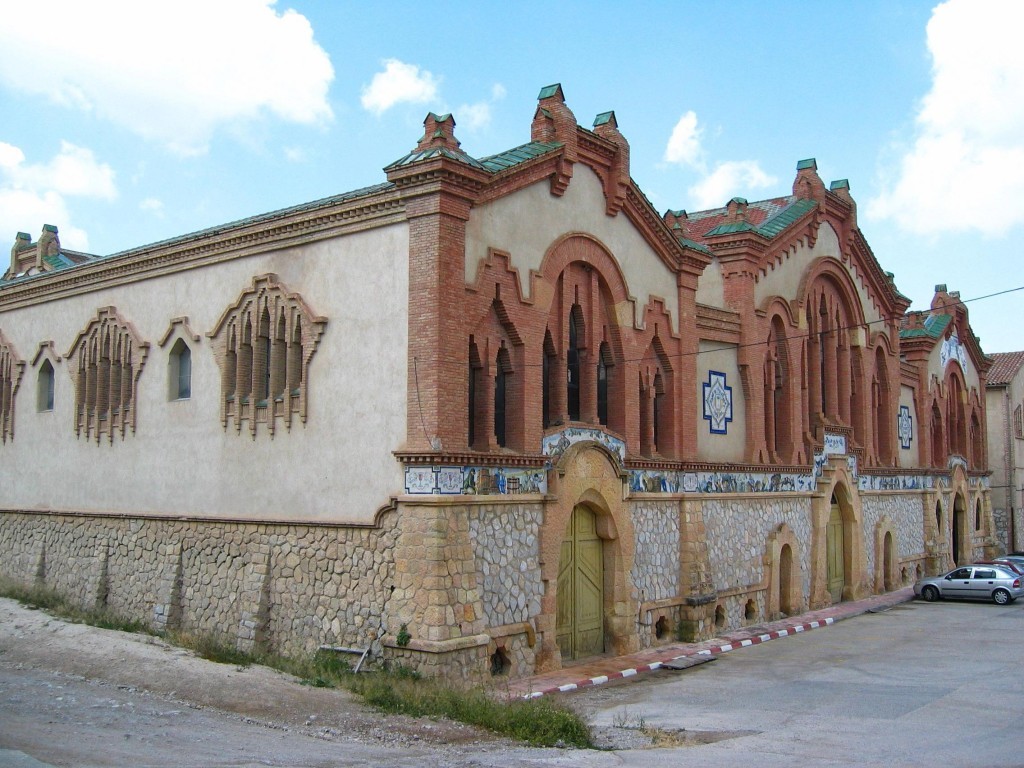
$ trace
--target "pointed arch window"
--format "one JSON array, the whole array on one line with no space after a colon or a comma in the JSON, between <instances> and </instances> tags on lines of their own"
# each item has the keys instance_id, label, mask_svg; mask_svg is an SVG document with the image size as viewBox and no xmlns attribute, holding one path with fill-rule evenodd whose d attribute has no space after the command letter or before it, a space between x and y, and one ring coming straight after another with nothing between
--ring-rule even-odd
<instances>
[{"instance_id":1,"label":"pointed arch window","mask_svg":"<svg viewBox=\"0 0 1024 768\"><path fill-rule=\"evenodd\" d=\"M792 432L788 367L788 354L785 331L780 318L775 316L770 327L764 368L765 438L769 461L788 461L791 457Z\"/></svg>"},{"instance_id":2,"label":"pointed arch window","mask_svg":"<svg viewBox=\"0 0 1024 768\"><path fill-rule=\"evenodd\" d=\"M479 383L481 364L478 349L472 336L470 340L468 360L468 444L471 448L476 446L477 436L478 409L480 405L478 401Z\"/></svg>"},{"instance_id":3,"label":"pointed arch window","mask_svg":"<svg viewBox=\"0 0 1024 768\"><path fill-rule=\"evenodd\" d=\"M496 362L496 367L494 387L494 433L497 444L501 447L507 447L507 392L513 370L508 350L503 345L499 350Z\"/></svg>"},{"instance_id":4,"label":"pointed arch window","mask_svg":"<svg viewBox=\"0 0 1024 768\"><path fill-rule=\"evenodd\" d=\"M558 384L555 378L558 368L557 363L557 356L550 330L546 330L544 340L542 370L542 399L543 427L547 428L554 425L553 421L555 409L554 396Z\"/></svg>"},{"instance_id":5,"label":"pointed arch window","mask_svg":"<svg viewBox=\"0 0 1024 768\"><path fill-rule=\"evenodd\" d=\"M221 403L222 423L225 427L231 422L239 432L243 423L247 423L252 434L256 434L256 424L264 423L272 434L278 422L283 422L289 429L295 416L305 423L308 411L308 367L327 324L326 318L317 316L298 294L289 292L272 273L255 278L251 288L243 292L232 306L224 312L209 337L214 340L217 359L221 372Z\"/></svg>"},{"instance_id":6,"label":"pointed arch window","mask_svg":"<svg viewBox=\"0 0 1024 768\"><path fill-rule=\"evenodd\" d=\"M979 469L983 467L984 463L984 433L979 419L976 413L972 413L970 427L971 451L971 463L974 468Z\"/></svg>"},{"instance_id":7,"label":"pointed arch window","mask_svg":"<svg viewBox=\"0 0 1024 768\"><path fill-rule=\"evenodd\" d=\"M653 453L659 453L659 449L663 447L664 428L663 423L666 415L665 410L665 391L664 382L660 372L655 374L653 385L654 392L653 397L652 425L653 431Z\"/></svg>"},{"instance_id":8,"label":"pointed arch window","mask_svg":"<svg viewBox=\"0 0 1024 768\"><path fill-rule=\"evenodd\" d=\"M186 400L191 398L191 381L192 369L191 350L184 339L178 338L170 350L168 361L168 400Z\"/></svg>"},{"instance_id":9,"label":"pointed arch window","mask_svg":"<svg viewBox=\"0 0 1024 768\"><path fill-rule=\"evenodd\" d=\"M115 433L124 438L129 431L135 432L137 406L136 399L137 382L149 350L149 343L143 341L130 323L120 316L112 306L100 310L97 315L76 338L67 356L73 370L77 369L75 400L75 433L99 441L104 434L112 442Z\"/></svg>"},{"instance_id":10,"label":"pointed arch window","mask_svg":"<svg viewBox=\"0 0 1024 768\"><path fill-rule=\"evenodd\" d=\"M568 320L567 377L567 399L568 413L570 421L579 421L581 413L581 359L580 351L584 329L583 324L581 305L574 304L570 312Z\"/></svg>"},{"instance_id":11,"label":"pointed arch window","mask_svg":"<svg viewBox=\"0 0 1024 768\"><path fill-rule=\"evenodd\" d=\"M945 465L946 461L946 454L942 432L942 416L938 404L934 403L932 409L931 438L932 460L932 466L937 467L941 467Z\"/></svg>"},{"instance_id":12,"label":"pointed arch window","mask_svg":"<svg viewBox=\"0 0 1024 768\"><path fill-rule=\"evenodd\" d=\"M602 342L598 356L597 373L597 399L598 419L600 424L607 426L609 422L609 393L610 369L613 363L608 342Z\"/></svg>"},{"instance_id":13,"label":"pointed arch window","mask_svg":"<svg viewBox=\"0 0 1024 768\"><path fill-rule=\"evenodd\" d=\"M48 412L54 410L55 394L55 372L52 364L49 359L44 359L39 368L37 383L37 398L36 400L38 412Z\"/></svg>"}]
</instances>

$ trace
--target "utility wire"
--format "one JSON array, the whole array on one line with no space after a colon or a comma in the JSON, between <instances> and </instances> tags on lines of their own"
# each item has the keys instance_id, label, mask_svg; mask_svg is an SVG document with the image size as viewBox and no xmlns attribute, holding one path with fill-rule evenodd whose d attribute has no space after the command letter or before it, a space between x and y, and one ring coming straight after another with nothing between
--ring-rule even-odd
<instances>
[{"instance_id":1,"label":"utility wire","mask_svg":"<svg viewBox=\"0 0 1024 768\"><path fill-rule=\"evenodd\" d=\"M671 360L745 348L758 347L767 347L771 342L766 340L735 344L729 344L711 349L698 350L694 352L682 352L664 356ZM1024 290L1024 285L980 296L948 302L944 302L933 309L916 311L910 314L924 314L937 310L959 306L994 298ZM873 325L888 323L886 318L837 327L820 333L830 334ZM808 331L777 340L775 343L808 339L815 335ZM446 356L433 359L444 365L464 365L465 361ZM625 358L617 362L625 363L640 362L647 360L658 361L660 356L645 355L639 358ZM523 363L522 368L526 369L543 367L543 363Z\"/></svg>"}]
</instances>

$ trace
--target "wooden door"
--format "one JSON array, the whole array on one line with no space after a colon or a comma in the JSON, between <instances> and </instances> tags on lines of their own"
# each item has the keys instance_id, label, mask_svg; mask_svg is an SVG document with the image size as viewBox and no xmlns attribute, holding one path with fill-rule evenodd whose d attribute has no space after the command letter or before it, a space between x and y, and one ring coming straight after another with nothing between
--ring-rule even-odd
<instances>
[{"instance_id":1,"label":"wooden door","mask_svg":"<svg viewBox=\"0 0 1024 768\"><path fill-rule=\"evenodd\" d=\"M839 505L833 500L830 516L827 527L826 548L828 588L833 603L841 602L845 582L844 537L842 514Z\"/></svg>"},{"instance_id":2,"label":"wooden door","mask_svg":"<svg viewBox=\"0 0 1024 768\"><path fill-rule=\"evenodd\" d=\"M556 637L563 660L572 660L602 653L604 649L603 600L603 546L596 529L596 515L583 505L574 509L561 549L557 589Z\"/></svg>"}]
</instances>

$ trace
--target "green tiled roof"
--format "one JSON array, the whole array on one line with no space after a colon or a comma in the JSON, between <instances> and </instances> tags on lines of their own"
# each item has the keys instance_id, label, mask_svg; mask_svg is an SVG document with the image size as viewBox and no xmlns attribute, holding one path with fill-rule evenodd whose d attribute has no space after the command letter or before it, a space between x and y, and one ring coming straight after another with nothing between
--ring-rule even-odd
<instances>
[{"instance_id":1,"label":"green tiled roof","mask_svg":"<svg viewBox=\"0 0 1024 768\"><path fill-rule=\"evenodd\" d=\"M769 239L773 238L782 232L800 218L816 208L817 204L813 199L798 199L784 207L777 213L756 226L748 222L732 222L720 224L706 233L704 237L750 231Z\"/></svg>"},{"instance_id":2,"label":"green tiled roof","mask_svg":"<svg viewBox=\"0 0 1024 768\"><path fill-rule=\"evenodd\" d=\"M483 169L481 163L463 151L441 146L429 148L418 152L413 152L386 166L384 171L439 157L445 157L471 166L478 169Z\"/></svg>"},{"instance_id":3,"label":"green tiled roof","mask_svg":"<svg viewBox=\"0 0 1024 768\"><path fill-rule=\"evenodd\" d=\"M776 236L800 218L816 208L817 204L813 199L800 199L765 221L757 228L760 233L767 237L771 238Z\"/></svg>"},{"instance_id":4,"label":"green tiled roof","mask_svg":"<svg viewBox=\"0 0 1024 768\"><path fill-rule=\"evenodd\" d=\"M483 168L493 173L508 169L552 151L562 146L560 142L531 142L492 156L482 158L479 162Z\"/></svg>"},{"instance_id":5,"label":"green tiled roof","mask_svg":"<svg viewBox=\"0 0 1024 768\"><path fill-rule=\"evenodd\" d=\"M923 328L900 329L900 338L904 339L926 337L937 338L942 335L946 328L952 320L951 316L943 314L930 314L924 321Z\"/></svg>"},{"instance_id":6,"label":"green tiled roof","mask_svg":"<svg viewBox=\"0 0 1024 768\"><path fill-rule=\"evenodd\" d=\"M709 237L717 235L732 234L740 232L753 231L758 229L748 222L730 222L718 225L706 233L704 237Z\"/></svg>"},{"instance_id":7,"label":"green tiled roof","mask_svg":"<svg viewBox=\"0 0 1024 768\"><path fill-rule=\"evenodd\" d=\"M687 238L677 237L677 241L686 247L691 249L700 251L709 255L713 255L713 251L705 245Z\"/></svg>"}]
</instances>

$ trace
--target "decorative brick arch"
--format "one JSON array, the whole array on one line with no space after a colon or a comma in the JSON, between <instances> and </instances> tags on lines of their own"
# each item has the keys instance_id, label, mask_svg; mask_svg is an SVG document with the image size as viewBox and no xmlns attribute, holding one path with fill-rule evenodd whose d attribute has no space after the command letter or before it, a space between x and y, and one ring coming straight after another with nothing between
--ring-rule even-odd
<instances>
[{"instance_id":1,"label":"decorative brick arch","mask_svg":"<svg viewBox=\"0 0 1024 768\"><path fill-rule=\"evenodd\" d=\"M803 556L798 537L786 523L780 523L767 538L765 559L768 570L768 581L769 587L766 600L766 614L771 619L781 616L793 615L802 611L806 604L802 589L801 566ZM787 547L789 555L785 557Z\"/></svg>"},{"instance_id":2,"label":"decorative brick arch","mask_svg":"<svg viewBox=\"0 0 1024 768\"><path fill-rule=\"evenodd\" d=\"M76 337L65 357L75 386L75 433L99 442L103 434L112 443L116 432L124 439L128 431L135 432L138 406L137 391L138 382L151 345L142 339L132 324L120 315L114 306L99 309L96 315Z\"/></svg>"},{"instance_id":3,"label":"decorative brick arch","mask_svg":"<svg viewBox=\"0 0 1024 768\"><path fill-rule=\"evenodd\" d=\"M604 583L604 620L606 649L618 655L634 652L639 648L636 620L639 607L632 585L631 575L635 554L635 535L628 506L623 500L627 477L617 458L602 445L590 442L579 442L567 449L549 474L549 496L540 533L541 576L544 586L540 614L537 618L537 633L540 638L536 664L537 672L561 668L561 658L556 638L558 572L561 548L571 516L577 505L584 505L596 514L598 534L603 541Z\"/></svg>"},{"instance_id":4,"label":"decorative brick arch","mask_svg":"<svg viewBox=\"0 0 1024 768\"><path fill-rule=\"evenodd\" d=\"M898 588L902 581L900 574L898 551L898 541L894 524L889 515L885 515L876 523L874 535L874 592L879 593L888 592Z\"/></svg>"},{"instance_id":5,"label":"decorative brick arch","mask_svg":"<svg viewBox=\"0 0 1024 768\"><path fill-rule=\"evenodd\" d=\"M573 232L562 236L551 244L542 260L539 272L545 278L553 282L572 262L583 262L595 270L601 275L608 286L615 304L625 301L631 302L635 310L636 299L629 295L626 280L617 261L610 252L597 238L585 233ZM634 311L633 318L635 323L636 316Z\"/></svg>"},{"instance_id":6,"label":"decorative brick arch","mask_svg":"<svg viewBox=\"0 0 1024 768\"><path fill-rule=\"evenodd\" d=\"M858 410L866 409L865 393L856 391L852 383L854 370L870 370L863 359L863 342L859 332L865 325L863 308L851 278L841 263L831 258L817 259L803 277L798 295L802 296L799 313L806 324L804 370L807 384L805 426L813 442L822 439L821 432L826 424L851 425Z\"/></svg>"},{"instance_id":7,"label":"decorative brick arch","mask_svg":"<svg viewBox=\"0 0 1024 768\"><path fill-rule=\"evenodd\" d=\"M233 420L236 432L241 432L243 422L248 422L250 435L256 437L258 423L264 424L271 435L280 419L290 430L294 415L305 424L308 411L309 383L308 367L327 325L327 318L315 314L300 294L291 292L280 282L276 274L269 273L254 277L253 281L223 313L212 331L208 333L221 374L220 408L222 425L226 429Z\"/></svg>"},{"instance_id":8,"label":"decorative brick arch","mask_svg":"<svg viewBox=\"0 0 1024 768\"><path fill-rule=\"evenodd\" d=\"M25 364L18 355L13 346L0 330L0 438L5 443L14 437L14 407L15 399L25 367Z\"/></svg>"},{"instance_id":9,"label":"decorative brick arch","mask_svg":"<svg viewBox=\"0 0 1024 768\"><path fill-rule=\"evenodd\" d=\"M831 604L827 583L826 542L828 520L831 512L831 500L834 494L841 512L843 523L845 572L844 579L843 600L855 600L866 596L871 591L866 569L862 505L855 479L850 472L846 460L833 458L825 468L812 501L811 584L810 607L814 609Z\"/></svg>"}]
</instances>

